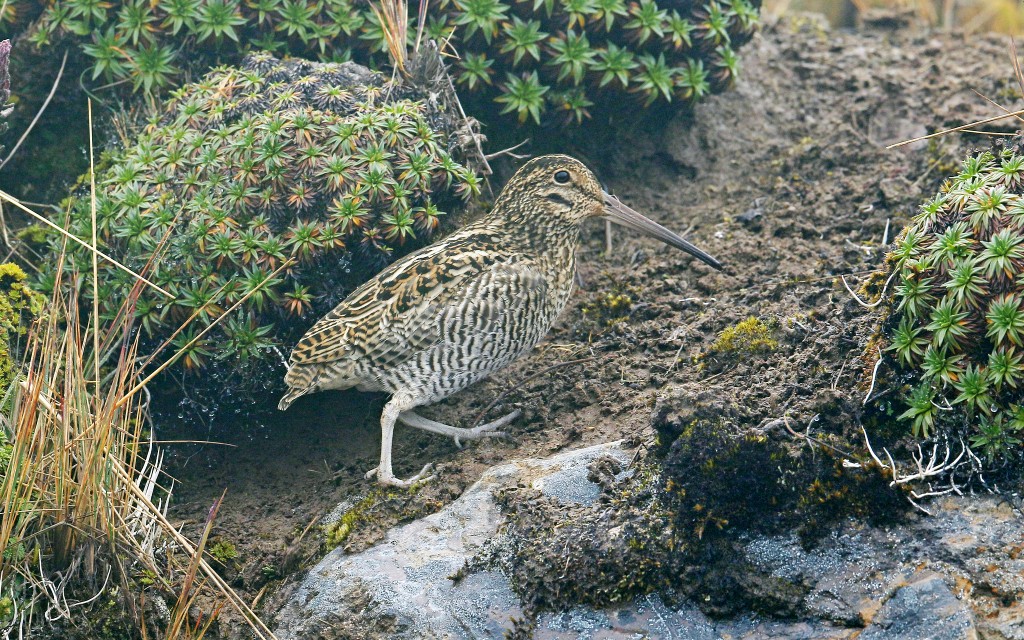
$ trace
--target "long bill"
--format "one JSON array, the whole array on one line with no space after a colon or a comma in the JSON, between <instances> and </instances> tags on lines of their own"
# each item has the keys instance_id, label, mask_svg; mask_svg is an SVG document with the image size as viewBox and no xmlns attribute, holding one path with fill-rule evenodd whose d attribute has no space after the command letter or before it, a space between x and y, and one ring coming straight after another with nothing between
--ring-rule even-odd
<instances>
[{"instance_id":1,"label":"long bill","mask_svg":"<svg viewBox=\"0 0 1024 640\"><path fill-rule=\"evenodd\" d=\"M624 226L660 240L669 245L687 252L718 270L722 269L723 265L716 259L676 234L620 202L615 196L604 192L605 215L604 217Z\"/></svg>"}]
</instances>

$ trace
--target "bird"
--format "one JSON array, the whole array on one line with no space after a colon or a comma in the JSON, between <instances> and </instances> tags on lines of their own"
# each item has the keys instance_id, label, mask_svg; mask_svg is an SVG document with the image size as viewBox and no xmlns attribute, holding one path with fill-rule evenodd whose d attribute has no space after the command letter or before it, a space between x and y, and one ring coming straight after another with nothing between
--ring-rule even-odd
<instances>
[{"instance_id":1,"label":"bird","mask_svg":"<svg viewBox=\"0 0 1024 640\"><path fill-rule=\"evenodd\" d=\"M566 155L544 155L528 161L513 174L486 215L437 242L396 261L355 290L309 330L292 350L285 378L288 389L278 405L284 411L299 396L324 390L353 388L391 394L382 411L380 464L365 475L385 485L404 487L431 479L432 463L410 478L398 479L393 472L391 452L395 422L463 441L506 435L500 430L521 415L518 410L494 421L471 428L454 427L420 416L414 409L437 402L510 365L538 345L569 301L574 285L582 223L593 218L605 218L658 239L720 270L722 263L674 233L635 211L604 190L593 172L583 162Z\"/></svg>"}]
</instances>

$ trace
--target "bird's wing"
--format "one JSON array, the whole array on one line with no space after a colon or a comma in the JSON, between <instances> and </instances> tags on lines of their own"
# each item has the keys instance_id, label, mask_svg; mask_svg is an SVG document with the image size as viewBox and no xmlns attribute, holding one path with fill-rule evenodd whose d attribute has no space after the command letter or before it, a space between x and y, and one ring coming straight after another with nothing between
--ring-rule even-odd
<instances>
[{"instance_id":1,"label":"bird's wing","mask_svg":"<svg viewBox=\"0 0 1024 640\"><path fill-rule=\"evenodd\" d=\"M516 303L515 296L527 296L528 301L542 301L545 280L534 266L515 255L495 250L493 243L476 240L471 236L429 247L396 263L358 289L315 325L300 341L291 354L291 364L305 365L326 363L346 359L369 359L374 365L393 365L401 362L441 340L448 340L474 322L479 333L487 333L488 326L503 321L506 306Z\"/></svg>"}]
</instances>

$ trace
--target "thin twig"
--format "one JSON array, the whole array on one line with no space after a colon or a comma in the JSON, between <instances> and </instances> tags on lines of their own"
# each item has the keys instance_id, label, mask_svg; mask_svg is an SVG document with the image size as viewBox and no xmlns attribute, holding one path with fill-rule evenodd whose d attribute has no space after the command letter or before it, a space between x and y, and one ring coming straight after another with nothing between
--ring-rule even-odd
<instances>
[{"instance_id":1,"label":"thin twig","mask_svg":"<svg viewBox=\"0 0 1024 640\"><path fill-rule=\"evenodd\" d=\"M489 161L504 156L508 156L517 160L529 157L528 155L512 153L517 149L525 145L530 142L530 138L527 138L519 143L510 147L501 150L484 156L485 159Z\"/></svg>"},{"instance_id":2,"label":"thin twig","mask_svg":"<svg viewBox=\"0 0 1024 640\"><path fill-rule=\"evenodd\" d=\"M877 301L873 303L868 303L862 300L849 286L845 279L845 275L840 275L840 278L844 286L847 290L854 298L859 305L866 308L873 308L879 306L882 302L887 289L892 280L896 276L896 271L894 270L885 283Z\"/></svg>"},{"instance_id":3,"label":"thin twig","mask_svg":"<svg viewBox=\"0 0 1024 640\"><path fill-rule=\"evenodd\" d=\"M25 131L12 149L0 164L0 170L8 163L20 147L47 108L55 93L61 80L64 70L68 55L68 51L65 51L61 65L56 78L46 99Z\"/></svg>"},{"instance_id":4,"label":"thin twig","mask_svg":"<svg viewBox=\"0 0 1024 640\"><path fill-rule=\"evenodd\" d=\"M967 130L979 125L998 121L1013 117L1024 115L1024 109L996 116L955 127L947 129L941 131L896 143L886 146L885 149L889 150L910 144L916 142L949 134L954 132Z\"/></svg>"}]
</instances>

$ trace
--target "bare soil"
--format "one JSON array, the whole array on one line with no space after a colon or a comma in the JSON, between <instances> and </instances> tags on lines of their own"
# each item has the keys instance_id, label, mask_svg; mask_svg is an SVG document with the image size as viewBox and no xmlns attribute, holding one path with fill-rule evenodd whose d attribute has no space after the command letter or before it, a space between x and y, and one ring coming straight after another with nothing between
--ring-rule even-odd
<instances>
[{"instance_id":1,"label":"bare soil","mask_svg":"<svg viewBox=\"0 0 1024 640\"><path fill-rule=\"evenodd\" d=\"M1020 90L1014 83L1007 41L997 37L903 31L832 32L814 17L798 17L770 25L743 52L743 74L735 90L669 120L648 119L627 130L599 130L569 146L536 143L531 152L556 150L584 157L623 201L680 232L728 265L721 274L655 242L616 228L611 252L606 255L604 228L593 226L581 257L580 286L559 324L536 352L500 374L423 412L438 421L467 426L498 396L489 419L519 407L524 415L511 426L512 439L475 442L460 450L448 439L398 426L394 451L397 475L411 475L429 461L438 465L438 478L417 492L386 495L372 518L344 541L347 550L363 549L399 521L438 510L495 463L620 439L649 449L656 441L651 416L659 399L702 396L739 409L756 423L787 415L798 425L811 420L825 395L864 396L865 347L877 321L876 311L858 307L836 278L844 273L855 290L882 264L886 248L923 200L933 194L967 151L991 144L984 135L956 134L887 151L886 144L1000 113L973 90L1011 109L1019 108ZM379 457L379 413L384 397L354 392L330 392L304 398L272 425L217 434L225 445L175 445L168 470L178 480L171 517L197 535L212 502L227 490L214 530L218 539L233 544L239 553L224 570L240 593L274 613L274 594L326 551L319 525L342 502L354 503L375 488L363 475ZM708 351L722 331L753 315L767 323L780 346L768 353L735 359ZM244 638L244 631L231 613L223 614L220 635ZM629 305L611 301L609 294L629 297ZM1011 125L999 122L988 131L1009 131Z\"/></svg>"}]
</instances>

